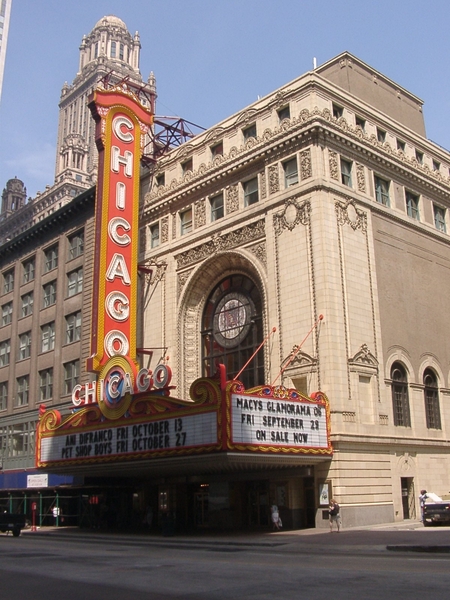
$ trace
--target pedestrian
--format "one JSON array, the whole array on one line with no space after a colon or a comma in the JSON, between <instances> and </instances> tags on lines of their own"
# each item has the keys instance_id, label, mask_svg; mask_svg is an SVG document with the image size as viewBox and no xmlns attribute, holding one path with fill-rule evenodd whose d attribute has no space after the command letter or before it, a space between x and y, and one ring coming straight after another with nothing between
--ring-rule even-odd
<instances>
[{"instance_id":1,"label":"pedestrian","mask_svg":"<svg viewBox=\"0 0 450 600\"><path fill-rule=\"evenodd\" d=\"M339 533L341 524L340 511L340 507L336 500L331 499L329 507L329 515L330 533L333 529L333 523L336 523L337 531Z\"/></svg>"},{"instance_id":2,"label":"pedestrian","mask_svg":"<svg viewBox=\"0 0 450 600\"><path fill-rule=\"evenodd\" d=\"M424 520L424 508L426 501L428 497L427 492L428 491L424 489L420 491L420 493L419 497L421 516L421 522L425 521Z\"/></svg>"},{"instance_id":3,"label":"pedestrian","mask_svg":"<svg viewBox=\"0 0 450 600\"><path fill-rule=\"evenodd\" d=\"M273 530L280 530L280 529L282 525L281 520L279 516L279 512L278 507L276 504L272 504L271 509L271 517L273 528Z\"/></svg>"}]
</instances>

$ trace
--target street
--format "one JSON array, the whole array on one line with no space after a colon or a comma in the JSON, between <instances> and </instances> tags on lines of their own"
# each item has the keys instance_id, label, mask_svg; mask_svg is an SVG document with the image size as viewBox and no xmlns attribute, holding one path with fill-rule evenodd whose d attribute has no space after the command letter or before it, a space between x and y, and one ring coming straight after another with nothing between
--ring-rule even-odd
<instances>
[{"instance_id":1,"label":"street","mask_svg":"<svg viewBox=\"0 0 450 600\"><path fill-rule=\"evenodd\" d=\"M426 596L438 600L447 600L450 586L450 554L446 552L423 552L387 551L385 543L386 533L375 531L344 531L339 534L317 533L306 535L283 534L254 537L167 539L161 537L82 534L67 535L61 532L50 535L24 533L19 539L0 534L1 567L1 600L64 598L68 600L139 599L156 600L223 600L227 598L292 600L299 598L317 600L331 597L335 600L348 599L418 599ZM404 544L408 537L416 544L416 537L440 545L450 540L450 529L437 531L401 532L392 537Z\"/></svg>"}]
</instances>

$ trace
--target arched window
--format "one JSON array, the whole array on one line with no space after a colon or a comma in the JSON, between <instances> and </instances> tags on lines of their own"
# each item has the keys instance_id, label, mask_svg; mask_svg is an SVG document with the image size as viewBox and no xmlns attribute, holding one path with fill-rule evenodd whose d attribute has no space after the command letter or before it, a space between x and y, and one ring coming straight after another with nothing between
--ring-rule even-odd
<instances>
[{"instance_id":1,"label":"arched window","mask_svg":"<svg viewBox=\"0 0 450 600\"><path fill-rule=\"evenodd\" d=\"M114 42L111 42L111 58L115 58L116 56L116 42L112 41Z\"/></svg>"},{"instance_id":2,"label":"arched window","mask_svg":"<svg viewBox=\"0 0 450 600\"><path fill-rule=\"evenodd\" d=\"M261 343L263 339L262 308L261 296L258 288L251 279L242 275L232 275L221 281L214 289L207 300L203 315L202 328L202 366L203 376L211 376L215 374L219 363L225 364L228 379L233 379L244 366ZM262 348L252 360L239 377L246 388L264 384L264 352Z\"/></svg>"},{"instance_id":3,"label":"arched window","mask_svg":"<svg viewBox=\"0 0 450 600\"><path fill-rule=\"evenodd\" d=\"M408 387L406 370L399 362L395 362L391 368L392 390L393 411L394 419L394 425L399 426L410 427L411 425L408 391Z\"/></svg>"},{"instance_id":4,"label":"arched window","mask_svg":"<svg viewBox=\"0 0 450 600\"><path fill-rule=\"evenodd\" d=\"M432 369L428 368L424 371L423 379L426 421L427 427L429 429L441 429L441 422L439 404L439 399L438 384L436 375Z\"/></svg>"}]
</instances>

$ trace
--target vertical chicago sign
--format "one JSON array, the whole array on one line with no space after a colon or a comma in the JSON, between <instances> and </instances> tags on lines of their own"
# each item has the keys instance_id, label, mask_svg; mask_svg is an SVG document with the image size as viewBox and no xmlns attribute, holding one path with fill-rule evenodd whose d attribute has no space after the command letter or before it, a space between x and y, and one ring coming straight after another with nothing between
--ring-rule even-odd
<instances>
[{"instance_id":1,"label":"vertical chicago sign","mask_svg":"<svg viewBox=\"0 0 450 600\"><path fill-rule=\"evenodd\" d=\"M137 275L140 159L143 151L145 136L153 122L153 115L125 85L108 90L100 88L94 91L89 105L96 123L96 141L99 152L99 159L95 225L94 289L93 294L91 355L87 362L87 369L99 374L98 385L85 386L84 402L101 400L106 412L105 416L118 417L114 409L117 399L104 394L104 389L116 390L117 386L104 386L114 370L115 377L123 380L123 387L132 394L132 387L137 378L136 367ZM125 396L123 388L119 397Z\"/></svg>"}]
</instances>

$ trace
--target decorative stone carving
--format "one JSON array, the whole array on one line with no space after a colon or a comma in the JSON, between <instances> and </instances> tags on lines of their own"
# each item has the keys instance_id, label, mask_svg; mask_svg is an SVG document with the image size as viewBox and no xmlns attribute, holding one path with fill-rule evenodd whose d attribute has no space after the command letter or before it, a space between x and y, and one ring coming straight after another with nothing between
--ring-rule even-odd
<instances>
[{"instance_id":1,"label":"decorative stone carving","mask_svg":"<svg viewBox=\"0 0 450 600\"><path fill-rule=\"evenodd\" d=\"M371 372L378 373L378 362L376 358L370 351L367 344L362 344L358 352L352 357L348 359L348 363L350 367L354 370L360 371L362 370Z\"/></svg>"},{"instance_id":2,"label":"decorative stone carving","mask_svg":"<svg viewBox=\"0 0 450 600\"><path fill-rule=\"evenodd\" d=\"M193 270L194 269L189 269L191 270L183 271L182 273L178 273L177 278L177 292L178 298L179 298L183 289Z\"/></svg>"},{"instance_id":3,"label":"decorative stone carving","mask_svg":"<svg viewBox=\"0 0 450 600\"><path fill-rule=\"evenodd\" d=\"M312 176L311 148L308 148L300 153L300 174L301 180L307 179Z\"/></svg>"},{"instance_id":4,"label":"decorative stone carving","mask_svg":"<svg viewBox=\"0 0 450 600\"><path fill-rule=\"evenodd\" d=\"M366 192L365 171L364 166L361 164L357 164L356 167L356 171L357 181L358 191L362 192Z\"/></svg>"},{"instance_id":5,"label":"decorative stone carving","mask_svg":"<svg viewBox=\"0 0 450 600\"><path fill-rule=\"evenodd\" d=\"M239 202L238 185L233 185L226 188L226 214L228 214L237 211L239 208Z\"/></svg>"},{"instance_id":6,"label":"decorative stone carving","mask_svg":"<svg viewBox=\"0 0 450 600\"><path fill-rule=\"evenodd\" d=\"M206 225L206 203L205 199L201 199L196 201L194 205L194 228L200 227Z\"/></svg>"},{"instance_id":7,"label":"decorative stone carving","mask_svg":"<svg viewBox=\"0 0 450 600\"><path fill-rule=\"evenodd\" d=\"M360 144L366 144L384 151L392 157L408 166L420 171L429 178L448 186L450 182L450 177L445 177L437 170L432 171L425 165L419 164L415 158L406 156L401 149L392 149L388 142L380 143L374 134L368 134L362 131L360 127L350 126L344 117L338 119L334 118L328 108L320 109L316 106L312 110L302 109L299 114L298 118L287 120L282 127L291 130L316 118L321 118L329 122L334 127L342 130L347 135L354 138ZM181 186L186 186L191 180L208 175L211 170L219 168L250 149L265 144L280 132L280 126L273 129L266 128L261 137L249 139L245 145L238 148L234 145L227 155L223 155L219 160L214 160L207 165L202 164L196 171L185 174L180 180L172 179L168 185L153 188L145 197L145 205L153 199L167 195ZM194 149L192 143L182 147L178 154L173 154L171 160L163 160L158 166L158 170L165 170L174 160L181 161L193 153ZM339 180L338 156L336 152L329 151L329 166L331 179ZM253 108L242 113L238 118L235 125L243 126L258 117L258 111ZM358 172L362 165L357 167L357 179L358 191L366 192L365 174ZM306 177L311 168L305 155L304 165L301 153L301 178ZM208 135L208 140L213 140L225 133L225 129L217 128ZM274 99L273 103L278 101Z\"/></svg>"},{"instance_id":8,"label":"decorative stone carving","mask_svg":"<svg viewBox=\"0 0 450 600\"><path fill-rule=\"evenodd\" d=\"M249 247L250 253L251 251L266 268L267 265L267 261L266 242L264 241L260 243L253 246Z\"/></svg>"},{"instance_id":9,"label":"decorative stone carving","mask_svg":"<svg viewBox=\"0 0 450 600\"><path fill-rule=\"evenodd\" d=\"M367 229L367 217L366 213L359 209L358 209L354 200L348 199L347 202L336 202L335 207L338 223L342 226L346 224L351 226L354 231L358 229L365 233Z\"/></svg>"},{"instance_id":10,"label":"decorative stone carving","mask_svg":"<svg viewBox=\"0 0 450 600\"><path fill-rule=\"evenodd\" d=\"M351 411L343 411L342 413L343 421L346 422L356 422L356 416L355 412Z\"/></svg>"},{"instance_id":11,"label":"decorative stone carving","mask_svg":"<svg viewBox=\"0 0 450 600\"><path fill-rule=\"evenodd\" d=\"M299 203L296 197L286 200L284 208L281 212L275 214L273 218L274 220L274 226L275 232L278 236L284 229L291 231L299 224L307 225L310 221L311 209L311 205L309 200Z\"/></svg>"},{"instance_id":12,"label":"decorative stone carving","mask_svg":"<svg viewBox=\"0 0 450 600\"><path fill-rule=\"evenodd\" d=\"M260 179L260 194L261 200L262 200L266 199L267 195L266 182L266 174L265 170L261 172Z\"/></svg>"},{"instance_id":13,"label":"decorative stone carving","mask_svg":"<svg viewBox=\"0 0 450 600\"><path fill-rule=\"evenodd\" d=\"M281 366L282 369L286 369L286 374L293 375L289 372L292 370L298 371L299 368L303 368L307 367L309 372L313 368L317 367L318 362L316 358L301 350L299 350L299 345L294 345L289 355L282 361Z\"/></svg>"},{"instance_id":14,"label":"decorative stone carving","mask_svg":"<svg viewBox=\"0 0 450 600\"><path fill-rule=\"evenodd\" d=\"M269 193L272 194L278 192L280 188L279 183L279 173L278 164L274 165L269 166Z\"/></svg>"},{"instance_id":15,"label":"decorative stone carving","mask_svg":"<svg viewBox=\"0 0 450 600\"><path fill-rule=\"evenodd\" d=\"M330 176L332 179L339 180L339 176L338 159L337 153L333 151L329 151L329 162Z\"/></svg>"},{"instance_id":16,"label":"decorative stone carving","mask_svg":"<svg viewBox=\"0 0 450 600\"><path fill-rule=\"evenodd\" d=\"M176 239L177 235L177 215L176 213L172 213L172 239Z\"/></svg>"},{"instance_id":17,"label":"decorative stone carving","mask_svg":"<svg viewBox=\"0 0 450 600\"><path fill-rule=\"evenodd\" d=\"M169 238L169 218L170 217L166 216L161 219L161 243L167 242Z\"/></svg>"},{"instance_id":18,"label":"decorative stone carving","mask_svg":"<svg viewBox=\"0 0 450 600\"><path fill-rule=\"evenodd\" d=\"M177 262L177 270L210 257L218 252L232 249L249 243L254 240L265 237L265 221L261 220L254 223L249 224L237 230L223 235L217 234L213 235L211 240L199 246L190 249L182 253L175 257Z\"/></svg>"}]
</instances>

